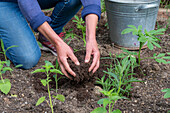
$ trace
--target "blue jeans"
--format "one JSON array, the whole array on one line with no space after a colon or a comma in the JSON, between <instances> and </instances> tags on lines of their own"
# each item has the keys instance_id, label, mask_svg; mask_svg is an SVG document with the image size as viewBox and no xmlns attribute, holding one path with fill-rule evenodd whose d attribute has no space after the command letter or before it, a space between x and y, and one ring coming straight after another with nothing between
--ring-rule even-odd
<instances>
[{"instance_id":1,"label":"blue jeans","mask_svg":"<svg viewBox=\"0 0 170 113\"><path fill-rule=\"evenodd\" d=\"M13 65L23 64L22 68L25 69L29 69L36 65L38 62L41 56L41 52L34 35L26 20L23 16L17 4L18 3L6 2L0 2L0 39L2 39L5 47L5 49L13 45L17 45L19 47L14 47L9 49L6 54L9 59L15 64ZM78 11L81 7L82 5L80 1L81 0L38 0L39 4L42 9L46 9L54 7L54 9L52 15L51 14L52 21L50 24L51 26L58 35L62 30L64 26Z\"/></svg>"}]
</instances>

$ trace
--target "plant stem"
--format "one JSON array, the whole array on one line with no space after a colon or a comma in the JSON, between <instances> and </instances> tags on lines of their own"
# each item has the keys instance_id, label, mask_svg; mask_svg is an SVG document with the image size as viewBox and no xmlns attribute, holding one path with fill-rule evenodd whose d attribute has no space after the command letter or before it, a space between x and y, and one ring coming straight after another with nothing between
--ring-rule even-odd
<instances>
[{"instance_id":1,"label":"plant stem","mask_svg":"<svg viewBox=\"0 0 170 113\"><path fill-rule=\"evenodd\" d=\"M1 79L4 84L4 80L2 76L2 73L0 73Z\"/></svg>"},{"instance_id":2,"label":"plant stem","mask_svg":"<svg viewBox=\"0 0 170 113\"><path fill-rule=\"evenodd\" d=\"M49 83L48 81L47 85L49 97L50 101L50 105L52 113L54 113L52 101L51 96L49 84ZM47 78L49 76L47 73Z\"/></svg>"},{"instance_id":3,"label":"plant stem","mask_svg":"<svg viewBox=\"0 0 170 113\"><path fill-rule=\"evenodd\" d=\"M141 62L140 54L141 54L142 42L140 42L140 44L138 56L138 63L140 67L140 60Z\"/></svg>"},{"instance_id":4,"label":"plant stem","mask_svg":"<svg viewBox=\"0 0 170 113\"><path fill-rule=\"evenodd\" d=\"M56 94L57 92L58 88L58 84L57 73L56 75Z\"/></svg>"}]
</instances>

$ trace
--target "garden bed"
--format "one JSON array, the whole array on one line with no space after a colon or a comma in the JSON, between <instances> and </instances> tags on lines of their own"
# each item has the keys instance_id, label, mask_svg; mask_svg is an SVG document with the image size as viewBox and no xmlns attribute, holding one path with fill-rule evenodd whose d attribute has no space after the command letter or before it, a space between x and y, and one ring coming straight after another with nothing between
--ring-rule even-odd
<instances>
[{"instance_id":1,"label":"garden bed","mask_svg":"<svg viewBox=\"0 0 170 113\"><path fill-rule=\"evenodd\" d=\"M170 88L170 64L160 64L153 60L145 60L141 62L141 68L145 75L141 74L141 72L137 72L136 78L145 82L132 83L133 88L130 93L129 100L121 100L117 101L115 105L115 109L120 109L124 113L153 113L157 112L165 113L169 111L170 105L170 100L163 98L164 93L161 92L161 90L166 88ZM1 93L0 104L0 112L5 113L50 113L50 107L44 102L38 106L35 105L38 99L43 96L48 96L47 89L42 86L40 79L47 77L41 73L31 74L32 71L39 68L43 65L45 60L47 60L51 62L55 62L56 58L51 53L47 53L42 50L42 56L38 64L33 68L29 70L15 69L12 67L14 70L12 75L9 73L3 77L10 79L12 85L11 90L7 96ZM78 82L73 81L63 78L59 81L59 88L58 93L63 94L66 98L65 102L56 101L54 105L54 109L55 113L90 113L94 109L99 106L96 102L104 96L97 90L102 88L95 84L95 77L100 77L104 75L103 70L107 71L106 70L107 66L102 64L110 65L112 63L109 59L107 60L101 60L101 65L97 72L93 75L89 74L89 78L81 80L82 79L78 78ZM115 54L122 53L120 49L114 47L109 38L109 31L105 25L106 21L103 16L98 24L97 35L97 40L101 55L100 57L107 56L111 53ZM170 36L167 34L170 34L170 27L169 27L165 34L161 36L161 40L160 44L162 48L154 48L153 52L146 49L142 50L142 56L151 56L155 53L170 52ZM74 49L83 50L83 41L78 41L74 38L69 45ZM76 29L76 25L71 20L65 27L66 31L73 27L75 33L79 33L80 31ZM167 24L166 19L159 19L160 15L159 14L157 22L162 26ZM84 67L86 68L77 69L79 73L86 71L89 66L88 65ZM83 60L84 53L76 54L79 60ZM55 90L55 83L53 80L50 84L50 88ZM53 95L56 91L51 91Z\"/></svg>"}]
</instances>

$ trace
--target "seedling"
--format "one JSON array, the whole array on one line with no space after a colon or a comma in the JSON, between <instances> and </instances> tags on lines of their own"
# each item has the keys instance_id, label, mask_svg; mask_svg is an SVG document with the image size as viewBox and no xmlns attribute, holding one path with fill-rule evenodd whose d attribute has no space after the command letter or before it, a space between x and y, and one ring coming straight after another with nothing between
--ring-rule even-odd
<instances>
[{"instance_id":1,"label":"seedling","mask_svg":"<svg viewBox=\"0 0 170 113\"><path fill-rule=\"evenodd\" d=\"M51 94L49 84L52 80L51 81L50 74L52 73L56 73L55 77L54 75L56 82L56 89L57 87L56 92L57 93L58 86L57 81L58 81L57 77L57 73L58 74L64 75L63 74L58 68L58 64L56 64L56 68L52 65L53 64L48 61L45 61L45 65L41 66L44 68L42 69L37 69L31 73L34 74L32 73L37 73L41 72L45 73L47 77L46 79L42 79L40 80L43 86L46 87L47 87L49 96L49 100L50 101L46 100L46 96L44 96L40 98L39 99L36 104L36 106L40 105L42 102L46 101L49 106L50 108L51 106L51 109L52 113L54 113L53 106L54 103L56 99L57 99L63 102L65 101L65 97L63 95L59 94L55 95L57 96L53 95L52 96L51 98ZM52 102L52 98L53 96L54 100Z\"/></svg>"},{"instance_id":2,"label":"seedling","mask_svg":"<svg viewBox=\"0 0 170 113\"><path fill-rule=\"evenodd\" d=\"M75 20L71 20L76 23L77 28L81 30L82 32L83 38L79 36L78 37L83 40L84 44L85 47L86 45L86 26L82 24L86 23L84 22L86 21L83 21L82 17L80 20L79 18L76 14L74 17L75 17Z\"/></svg>"},{"instance_id":3,"label":"seedling","mask_svg":"<svg viewBox=\"0 0 170 113\"><path fill-rule=\"evenodd\" d=\"M1 76L0 84L0 88L1 92L5 93L3 94L8 94L11 88L11 84L9 79L3 79L2 75L3 75L8 71L14 71L8 66L9 64L9 62L5 61L1 61L0 59L0 78Z\"/></svg>"},{"instance_id":4,"label":"seedling","mask_svg":"<svg viewBox=\"0 0 170 113\"><path fill-rule=\"evenodd\" d=\"M104 73L108 75L106 80L106 75L104 75L101 79L98 79L97 83L103 86L103 91L100 92L104 94L104 95L108 97L109 98L100 99L98 102L98 104L102 104L103 106L104 107L99 107L95 109L90 113L106 113L107 111L106 107L108 104L109 108L109 113L120 113L122 112L118 109L113 111L113 109L115 102L119 99L123 99L121 98L127 99L127 98L122 96L125 94L130 92L132 87L130 83L133 82L144 82L139 80L138 80L132 76L135 73L131 73L132 61L128 58L130 57L126 57L119 61L118 59L114 59L115 61L115 62L114 66L110 65L110 68L107 68L107 73L105 70Z\"/></svg>"},{"instance_id":5,"label":"seedling","mask_svg":"<svg viewBox=\"0 0 170 113\"><path fill-rule=\"evenodd\" d=\"M99 107L93 110L91 113L107 113L107 111L106 107L108 106L109 108L108 113L121 113L121 111L119 109L115 110L113 110L114 106L116 101L120 99L124 99L122 98L126 99L126 97L121 97L116 93L113 92L114 89L113 89L109 91L106 91L102 90L101 93L103 93L106 97L107 95L107 98L103 98L98 101L97 104L102 105L103 105L103 107Z\"/></svg>"},{"instance_id":6,"label":"seedling","mask_svg":"<svg viewBox=\"0 0 170 113\"><path fill-rule=\"evenodd\" d=\"M70 43L73 39L77 39L78 41L80 40L76 37L80 37L74 33L73 34L73 29L72 28L67 31L66 32L65 36L64 41L69 38L71 38L69 42L67 42L68 46Z\"/></svg>"},{"instance_id":7,"label":"seedling","mask_svg":"<svg viewBox=\"0 0 170 113\"><path fill-rule=\"evenodd\" d=\"M134 25L128 25L129 28L124 29L121 34L125 34L133 32L132 33L132 34L137 36L138 38L139 43L140 43L139 47L138 58L138 64L140 65L141 60L148 59L155 59L157 62L162 63L166 63L164 64L170 63L170 61L166 61L165 59L170 59L169 54L170 55L169 53L163 54L165 53L160 53L160 55L158 55L154 54L153 57L149 57L141 58L141 50L146 43L147 45L147 47L151 50L153 50L155 45L156 47L161 48L161 46L157 43L162 40L160 40L160 39L155 36L158 35L164 34L163 31L164 33L165 29L152 30L148 32L145 28L144 33L142 31L142 27L140 24L137 29ZM166 56L164 55L168 55L169 56Z\"/></svg>"},{"instance_id":8,"label":"seedling","mask_svg":"<svg viewBox=\"0 0 170 113\"><path fill-rule=\"evenodd\" d=\"M19 47L15 45L9 47L6 49L5 50L4 44L2 38L1 40L1 44L2 52L0 52L0 53L4 55L6 62L7 60L7 58L6 53L9 49L15 47Z\"/></svg>"}]
</instances>

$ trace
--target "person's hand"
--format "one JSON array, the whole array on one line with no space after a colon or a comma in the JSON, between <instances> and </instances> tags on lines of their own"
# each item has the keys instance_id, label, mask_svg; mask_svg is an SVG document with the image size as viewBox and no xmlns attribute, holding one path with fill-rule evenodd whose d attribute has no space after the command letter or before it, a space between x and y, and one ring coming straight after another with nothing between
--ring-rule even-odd
<instances>
[{"instance_id":1,"label":"person's hand","mask_svg":"<svg viewBox=\"0 0 170 113\"><path fill-rule=\"evenodd\" d=\"M59 63L61 70L64 74L66 76L71 79L73 78L69 76L68 73L69 73L75 77L76 76L75 72L71 69L67 61L67 58L70 58L76 65L80 65L80 64L77 58L74 54L72 49L64 42L62 42L58 45L56 45L57 55L58 55L57 59Z\"/></svg>"},{"instance_id":2,"label":"person's hand","mask_svg":"<svg viewBox=\"0 0 170 113\"><path fill-rule=\"evenodd\" d=\"M38 27L38 31L44 35L56 48L58 56L58 60L61 70L65 75L66 76L71 79L73 79L67 74L69 73L75 77L76 75L70 67L67 61L67 58L70 58L76 65L80 65L79 61L78 60L74 54L71 48L58 36L48 23L49 22L45 22L40 26Z\"/></svg>"},{"instance_id":3,"label":"person's hand","mask_svg":"<svg viewBox=\"0 0 170 113\"><path fill-rule=\"evenodd\" d=\"M93 71L91 72L93 73L99 68L100 62L100 53L98 48L97 43L95 39L92 40L87 40L86 45L86 50L85 63L88 63L90 60L92 54L93 56L93 60L91 65L89 69L89 72Z\"/></svg>"}]
</instances>

